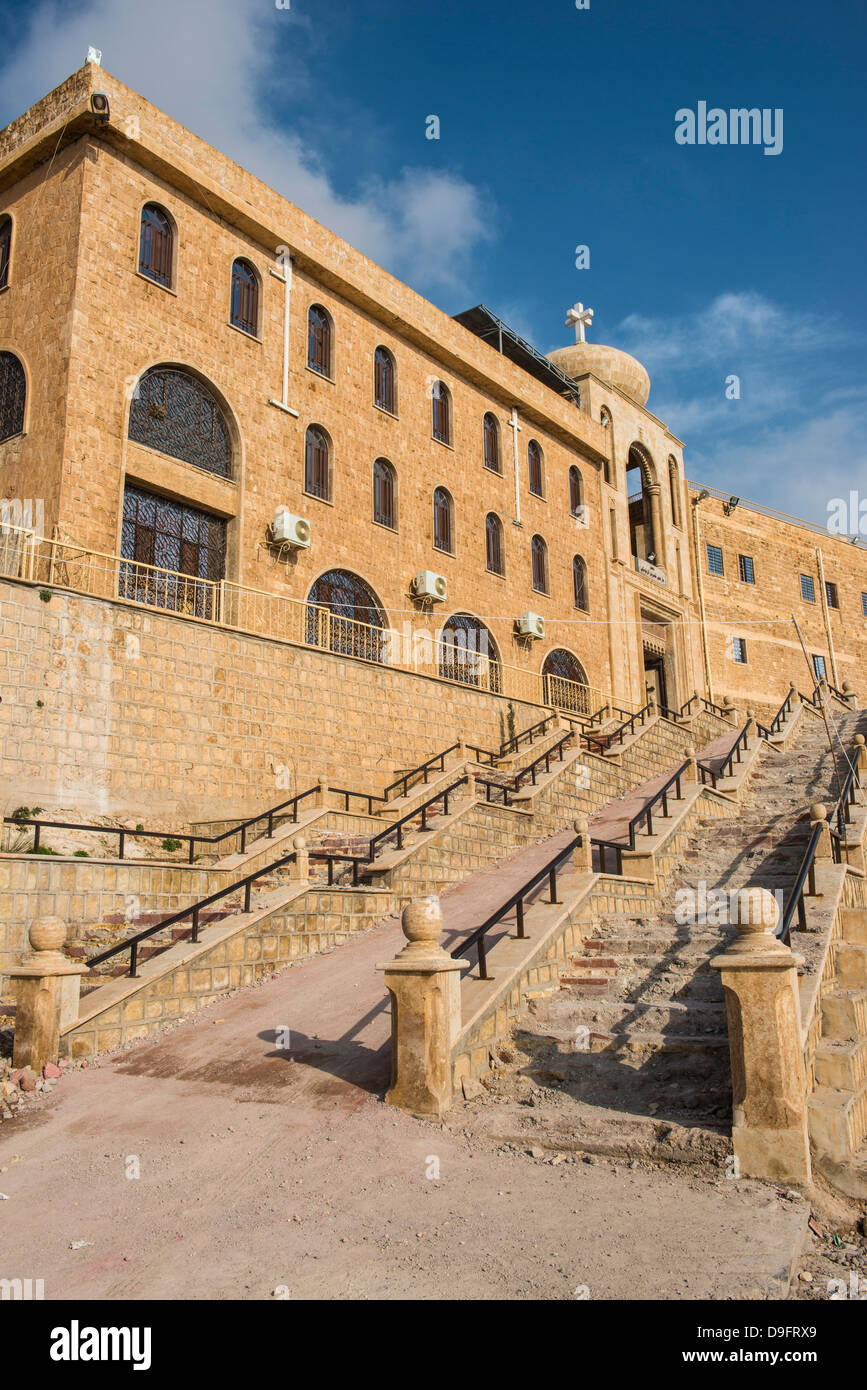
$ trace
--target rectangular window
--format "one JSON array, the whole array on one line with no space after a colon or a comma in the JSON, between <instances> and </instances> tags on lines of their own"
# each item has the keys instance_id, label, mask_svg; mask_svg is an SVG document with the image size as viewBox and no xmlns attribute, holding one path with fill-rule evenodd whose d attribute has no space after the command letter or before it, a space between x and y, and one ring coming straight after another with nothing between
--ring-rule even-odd
<instances>
[{"instance_id":1,"label":"rectangular window","mask_svg":"<svg viewBox=\"0 0 867 1390\"><path fill-rule=\"evenodd\" d=\"M803 600L811 603L815 602L815 588L812 576L802 574L800 577L801 587L801 595Z\"/></svg>"},{"instance_id":2,"label":"rectangular window","mask_svg":"<svg viewBox=\"0 0 867 1390\"><path fill-rule=\"evenodd\" d=\"M829 608L839 609L839 602L837 585L826 580L825 585L826 601Z\"/></svg>"},{"instance_id":3,"label":"rectangular window","mask_svg":"<svg viewBox=\"0 0 867 1390\"><path fill-rule=\"evenodd\" d=\"M815 654L812 657L814 673L816 680L820 681L824 679L826 675L826 668L824 656Z\"/></svg>"},{"instance_id":4,"label":"rectangular window","mask_svg":"<svg viewBox=\"0 0 867 1390\"><path fill-rule=\"evenodd\" d=\"M755 584L754 566L752 557L745 555L739 555L739 575L741 582L749 584Z\"/></svg>"},{"instance_id":5,"label":"rectangular window","mask_svg":"<svg viewBox=\"0 0 867 1390\"><path fill-rule=\"evenodd\" d=\"M724 576L723 554L721 548L707 543L708 572L715 575Z\"/></svg>"},{"instance_id":6,"label":"rectangular window","mask_svg":"<svg viewBox=\"0 0 867 1390\"><path fill-rule=\"evenodd\" d=\"M867 593L862 592L862 612L864 616L867 616Z\"/></svg>"},{"instance_id":7,"label":"rectangular window","mask_svg":"<svg viewBox=\"0 0 867 1390\"><path fill-rule=\"evenodd\" d=\"M226 522L194 507L128 485L125 489L121 553L127 563L121 563L119 575L119 597L173 611L208 618L215 616L215 584L225 576Z\"/></svg>"},{"instance_id":8,"label":"rectangular window","mask_svg":"<svg viewBox=\"0 0 867 1390\"><path fill-rule=\"evenodd\" d=\"M747 660L747 651L745 639L736 637L732 638L732 646L733 658L736 663L746 664Z\"/></svg>"}]
</instances>

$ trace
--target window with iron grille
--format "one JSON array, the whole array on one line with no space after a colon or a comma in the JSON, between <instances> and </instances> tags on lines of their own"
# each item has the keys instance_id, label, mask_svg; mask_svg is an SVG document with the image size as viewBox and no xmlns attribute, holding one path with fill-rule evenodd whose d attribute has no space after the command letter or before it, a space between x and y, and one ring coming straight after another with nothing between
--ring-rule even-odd
<instances>
[{"instance_id":1,"label":"window with iron grille","mask_svg":"<svg viewBox=\"0 0 867 1390\"><path fill-rule=\"evenodd\" d=\"M220 404L205 384L188 372L177 368L155 367L146 372L137 385L131 404L129 422L129 439L226 478L232 475L233 451L229 426Z\"/></svg>"},{"instance_id":2,"label":"window with iron grille","mask_svg":"<svg viewBox=\"0 0 867 1390\"><path fill-rule=\"evenodd\" d=\"M451 444L451 421L450 394L445 384L437 380L432 387L432 431L434 439L447 444Z\"/></svg>"},{"instance_id":3,"label":"window with iron grille","mask_svg":"<svg viewBox=\"0 0 867 1390\"><path fill-rule=\"evenodd\" d=\"M305 478L304 489L306 493L323 500L330 500L330 452L328 439L324 431L317 426L309 426L306 432L305 443Z\"/></svg>"},{"instance_id":4,"label":"window with iron grille","mask_svg":"<svg viewBox=\"0 0 867 1390\"><path fill-rule=\"evenodd\" d=\"M815 602L815 590L813 577L808 575L801 574L800 578L801 592L801 596L803 600L811 603Z\"/></svg>"},{"instance_id":5,"label":"window with iron grille","mask_svg":"<svg viewBox=\"0 0 867 1390\"><path fill-rule=\"evenodd\" d=\"M226 522L190 505L157 495L127 483L124 495L121 553L127 563L119 567L119 597L205 618L214 617L214 584L225 577Z\"/></svg>"},{"instance_id":6,"label":"window with iron grille","mask_svg":"<svg viewBox=\"0 0 867 1390\"><path fill-rule=\"evenodd\" d=\"M484 445L484 467L496 473L500 473L499 440L499 427L495 416L491 413L485 413L483 425Z\"/></svg>"},{"instance_id":7,"label":"window with iron grille","mask_svg":"<svg viewBox=\"0 0 867 1390\"><path fill-rule=\"evenodd\" d=\"M383 347L378 347L375 352L374 363L375 389L375 405L391 414L395 414L395 367L394 360L390 352Z\"/></svg>"},{"instance_id":8,"label":"window with iron grille","mask_svg":"<svg viewBox=\"0 0 867 1390\"><path fill-rule=\"evenodd\" d=\"M332 375L332 332L330 316L320 305L312 305L308 314L308 367L329 379Z\"/></svg>"},{"instance_id":9,"label":"window with iron grille","mask_svg":"<svg viewBox=\"0 0 867 1390\"><path fill-rule=\"evenodd\" d=\"M489 571L498 575L504 575L503 552L503 529L499 518L493 513L489 513L486 518L486 564Z\"/></svg>"},{"instance_id":10,"label":"window with iron grille","mask_svg":"<svg viewBox=\"0 0 867 1390\"><path fill-rule=\"evenodd\" d=\"M738 637L732 637L732 649L733 659L736 663L745 664L747 661L747 649L745 639Z\"/></svg>"},{"instance_id":11,"label":"window with iron grille","mask_svg":"<svg viewBox=\"0 0 867 1390\"><path fill-rule=\"evenodd\" d=\"M173 230L171 221L165 212L154 204L148 204L144 207L141 217L139 271L148 278L168 288L172 288L173 260Z\"/></svg>"},{"instance_id":12,"label":"window with iron grille","mask_svg":"<svg viewBox=\"0 0 867 1390\"><path fill-rule=\"evenodd\" d=\"M395 483L395 469L386 459L377 459L374 465L373 479L374 485L374 519L378 524L394 529L396 528Z\"/></svg>"},{"instance_id":13,"label":"window with iron grille","mask_svg":"<svg viewBox=\"0 0 867 1390\"><path fill-rule=\"evenodd\" d=\"M434 517L434 548L449 553L453 553L452 518L452 498L445 488L437 488L434 493L433 503Z\"/></svg>"},{"instance_id":14,"label":"window with iron grille","mask_svg":"<svg viewBox=\"0 0 867 1390\"><path fill-rule=\"evenodd\" d=\"M367 584L354 573L343 570L331 570L315 581L308 595L306 642L311 645L323 647L340 654L377 662L384 662L384 649L382 631L385 627L385 616L376 596Z\"/></svg>"},{"instance_id":15,"label":"window with iron grille","mask_svg":"<svg viewBox=\"0 0 867 1390\"><path fill-rule=\"evenodd\" d=\"M532 571L532 581L534 590L547 594L548 590L548 569L547 546L542 536L536 535L532 537L531 549Z\"/></svg>"},{"instance_id":16,"label":"window with iron grille","mask_svg":"<svg viewBox=\"0 0 867 1390\"><path fill-rule=\"evenodd\" d=\"M11 256L12 218L8 216L0 218L0 290L8 286Z\"/></svg>"},{"instance_id":17,"label":"window with iron grille","mask_svg":"<svg viewBox=\"0 0 867 1390\"><path fill-rule=\"evenodd\" d=\"M541 448L535 440L530 440L528 446L529 489L532 494L540 497L544 497L543 482L543 468Z\"/></svg>"},{"instance_id":18,"label":"window with iron grille","mask_svg":"<svg viewBox=\"0 0 867 1390\"><path fill-rule=\"evenodd\" d=\"M867 593L863 592L861 593L862 600L862 612L864 616L867 616Z\"/></svg>"},{"instance_id":19,"label":"window with iron grille","mask_svg":"<svg viewBox=\"0 0 867 1390\"><path fill-rule=\"evenodd\" d=\"M26 398L26 380L23 365L12 352L0 351L0 442L23 432L24 426Z\"/></svg>"},{"instance_id":20,"label":"window with iron grille","mask_svg":"<svg viewBox=\"0 0 867 1390\"><path fill-rule=\"evenodd\" d=\"M258 332L259 306L259 282L255 271L250 263L242 259L238 259L233 262L231 288L231 324L249 335L256 336Z\"/></svg>"},{"instance_id":21,"label":"window with iron grille","mask_svg":"<svg viewBox=\"0 0 867 1390\"><path fill-rule=\"evenodd\" d=\"M501 689L501 674L497 647L489 630L480 620L466 613L455 613L443 626L438 645L439 654L438 673L443 678L482 688L498 694Z\"/></svg>"},{"instance_id":22,"label":"window with iron grille","mask_svg":"<svg viewBox=\"0 0 867 1390\"><path fill-rule=\"evenodd\" d=\"M739 566L739 576L742 583L755 584L754 565L752 557L746 555L740 554L738 558Z\"/></svg>"},{"instance_id":23,"label":"window with iron grille","mask_svg":"<svg viewBox=\"0 0 867 1390\"><path fill-rule=\"evenodd\" d=\"M815 653L812 657L812 661L815 677L818 682L826 678L826 665L824 656Z\"/></svg>"},{"instance_id":24,"label":"window with iron grille","mask_svg":"<svg viewBox=\"0 0 867 1390\"><path fill-rule=\"evenodd\" d=\"M724 572L723 553L720 547L709 544L707 544L708 573L716 575L723 576Z\"/></svg>"},{"instance_id":25,"label":"window with iron grille","mask_svg":"<svg viewBox=\"0 0 867 1390\"><path fill-rule=\"evenodd\" d=\"M829 608L839 609L839 602L838 589L836 583L825 581L825 585L826 601Z\"/></svg>"},{"instance_id":26,"label":"window with iron grille","mask_svg":"<svg viewBox=\"0 0 867 1390\"><path fill-rule=\"evenodd\" d=\"M583 482L579 469L573 465L569 470L570 513L574 517L583 516Z\"/></svg>"},{"instance_id":27,"label":"window with iron grille","mask_svg":"<svg viewBox=\"0 0 867 1390\"><path fill-rule=\"evenodd\" d=\"M586 563L582 557L576 555L573 559L573 586L574 606L578 609L585 611L589 609L588 596L587 571Z\"/></svg>"}]
</instances>

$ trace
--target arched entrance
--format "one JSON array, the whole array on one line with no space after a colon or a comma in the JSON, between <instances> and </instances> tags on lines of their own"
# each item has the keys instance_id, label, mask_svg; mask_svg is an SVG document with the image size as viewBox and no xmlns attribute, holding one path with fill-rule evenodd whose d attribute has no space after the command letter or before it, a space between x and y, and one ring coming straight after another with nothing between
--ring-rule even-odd
<instances>
[{"instance_id":1,"label":"arched entrance","mask_svg":"<svg viewBox=\"0 0 867 1390\"><path fill-rule=\"evenodd\" d=\"M306 640L308 644L342 654L380 663L385 661L385 643L383 634L386 624L384 612L372 589L358 576L346 570L334 569L320 576L312 586L307 599Z\"/></svg>"},{"instance_id":2,"label":"arched entrance","mask_svg":"<svg viewBox=\"0 0 867 1390\"><path fill-rule=\"evenodd\" d=\"M499 652L492 635L484 623L470 614L458 613L451 616L444 625L440 635L438 650L438 673L442 678L456 681L495 693L500 693L502 687Z\"/></svg>"},{"instance_id":3,"label":"arched entrance","mask_svg":"<svg viewBox=\"0 0 867 1390\"><path fill-rule=\"evenodd\" d=\"M584 668L574 655L566 649L559 648L551 651L546 657L542 669L544 698L546 703L571 712L584 715L594 713L590 706L592 698Z\"/></svg>"}]
</instances>

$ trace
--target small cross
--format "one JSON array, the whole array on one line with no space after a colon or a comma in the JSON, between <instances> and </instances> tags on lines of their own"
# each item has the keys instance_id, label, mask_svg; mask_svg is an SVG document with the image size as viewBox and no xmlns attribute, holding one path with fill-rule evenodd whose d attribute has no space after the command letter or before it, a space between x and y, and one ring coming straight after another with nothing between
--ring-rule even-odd
<instances>
[{"instance_id":1,"label":"small cross","mask_svg":"<svg viewBox=\"0 0 867 1390\"><path fill-rule=\"evenodd\" d=\"M575 325L576 342L581 343L585 342L585 328L591 325L594 315L594 309L586 308L579 302L567 311L566 326Z\"/></svg>"}]
</instances>

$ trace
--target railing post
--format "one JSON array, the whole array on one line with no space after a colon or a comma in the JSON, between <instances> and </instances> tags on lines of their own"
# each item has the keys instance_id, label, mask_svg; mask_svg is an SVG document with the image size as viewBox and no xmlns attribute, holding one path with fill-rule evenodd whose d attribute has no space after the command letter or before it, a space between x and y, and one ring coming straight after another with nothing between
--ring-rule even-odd
<instances>
[{"instance_id":1,"label":"railing post","mask_svg":"<svg viewBox=\"0 0 867 1390\"><path fill-rule=\"evenodd\" d=\"M439 900L433 896L410 903L402 913L402 929L408 943L395 959L378 965L392 1000L392 1078L385 1102L416 1114L441 1115L451 1106L453 1094L452 1050L461 1026L460 972L463 963L452 959L439 944L443 923Z\"/></svg>"},{"instance_id":2,"label":"railing post","mask_svg":"<svg viewBox=\"0 0 867 1390\"><path fill-rule=\"evenodd\" d=\"M738 710L732 703L728 696L724 696L721 704L727 718L729 718L733 723L737 724L738 720Z\"/></svg>"},{"instance_id":3,"label":"railing post","mask_svg":"<svg viewBox=\"0 0 867 1390\"><path fill-rule=\"evenodd\" d=\"M523 898L519 898L516 904L516 934L519 939L525 939L525 924L524 903Z\"/></svg>"},{"instance_id":4,"label":"railing post","mask_svg":"<svg viewBox=\"0 0 867 1390\"><path fill-rule=\"evenodd\" d=\"M687 783L698 784L699 780L699 773L696 748L692 745L688 745L684 750L684 758L688 765L684 771L684 779Z\"/></svg>"},{"instance_id":5,"label":"railing post","mask_svg":"<svg viewBox=\"0 0 867 1390\"><path fill-rule=\"evenodd\" d=\"M830 828L827 819L827 806L822 803L816 803L810 806L810 825L811 835L817 829L821 829L821 834L817 843L814 858L816 860L831 860L833 856Z\"/></svg>"},{"instance_id":6,"label":"railing post","mask_svg":"<svg viewBox=\"0 0 867 1390\"><path fill-rule=\"evenodd\" d=\"M78 1016L81 976L87 973L88 966L68 959L62 950L67 934L66 924L58 917L46 917L33 922L28 933L30 951L23 955L19 964L8 969L7 976L12 981L16 1002L13 1065L16 1069L28 1067L39 1074L47 1063L57 1063L60 1047L60 1036L74 1024Z\"/></svg>"},{"instance_id":7,"label":"railing post","mask_svg":"<svg viewBox=\"0 0 867 1390\"><path fill-rule=\"evenodd\" d=\"M295 879L305 884L309 882L309 856L306 839L302 834L294 837L292 844L295 852L294 875Z\"/></svg>"},{"instance_id":8,"label":"railing post","mask_svg":"<svg viewBox=\"0 0 867 1390\"><path fill-rule=\"evenodd\" d=\"M726 998L733 1090L733 1147L739 1176L794 1182L810 1182L811 1166L807 1122L807 1088L796 968L801 960L774 935L780 911L773 895L765 889L741 890L738 901L738 940L709 964L720 971Z\"/></svg>"},{"instance_id":9,"label":"railing post","mask_svg":"<svg viewBox=\"0 0 867 1390\"><path fill-rule=\"evenodd\" d=\"M323 808L327 807L328 801L328 782L326 777L322 776L318 779L318 788L315 797L315 805L319 808Z\"/></svg>"},{"instance_id":10,"label":"railing post","mask_svg":"<svg viewBox=\"0 0 867 1390\"><path fill-rule=\"evenodd\" d=\"M589 829L589 818L583 814L578 816L574 822L574 830L580 838L580 843L575 846L572 856L573 869L578 873L592 873L592 847Z\"/></svg>"}]
</instances>

